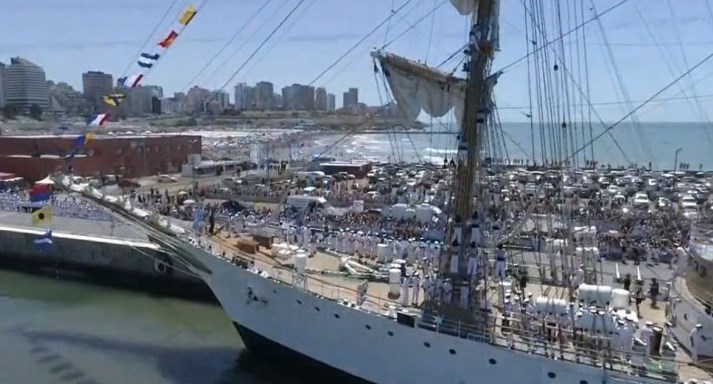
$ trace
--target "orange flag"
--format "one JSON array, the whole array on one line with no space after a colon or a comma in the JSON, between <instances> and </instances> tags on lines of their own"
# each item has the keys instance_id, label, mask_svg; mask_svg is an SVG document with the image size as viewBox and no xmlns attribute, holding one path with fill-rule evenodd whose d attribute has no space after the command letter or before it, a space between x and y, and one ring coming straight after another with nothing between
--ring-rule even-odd
<instances>
[{"instance_id":1,"label":"orange flag","mask_svg":"<svg viewBox=\"0 0 713 384\"><path fill-rule=\"evenodd\" d=\"M172 30L168 35L168 36L161 41L158 45L164 48L169 48L167 47L171 46L178 36L178 33Z\"/></svg>"}]
</instances>

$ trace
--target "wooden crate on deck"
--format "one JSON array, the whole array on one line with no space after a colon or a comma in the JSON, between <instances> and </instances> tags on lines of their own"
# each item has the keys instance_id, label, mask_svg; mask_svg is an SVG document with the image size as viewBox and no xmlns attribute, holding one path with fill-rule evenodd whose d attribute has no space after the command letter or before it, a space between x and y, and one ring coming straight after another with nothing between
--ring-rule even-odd
<instances>
[{"instance_id":1,"label":"wooden crate on deck","mask_svg":"<svg viewBox=\"0 0 713 384\"><path fill-rule=\"evenodd\" d=\"M258 243L252 240L245 238L241 238L237 240L237 244L236 245L238 249L249 254L256 254L258 249Z\"/></svg>"},{"instance_id":2,"label":"wooden crate on deck","mask_svg":"<svg viewBox=\"0 0 713 384\"><path fill-rule=\"evenodd\" d=\"M261 246L267 248L271 248L272 242L272 236L268 236L257 234L253 234L255 235L252 235L253 240L259 244Z\"/></svg>"}]
</instances>

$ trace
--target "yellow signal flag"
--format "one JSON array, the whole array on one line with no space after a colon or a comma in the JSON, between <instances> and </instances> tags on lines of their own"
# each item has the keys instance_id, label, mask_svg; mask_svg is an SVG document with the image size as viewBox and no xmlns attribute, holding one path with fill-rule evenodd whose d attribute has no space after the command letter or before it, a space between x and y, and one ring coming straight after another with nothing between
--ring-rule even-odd
<instances>
[{"instance_id":1,"label":"yellow signal flag","mask_svg":"<svg viewBox=\"0 0 713 384\"><path fill-rule=\"evenodd\" d=\"M193 6L189 6L182 14L179 19L179 23L185 26L187 26L193 19L197 13L199 11Z\"/></svg>"},{"instance_id":2,"label":"yellow signal flag","mask_svg":"<svg viewBox=\"0 0 713 384\"><path fill-rule=\"evenodd\" d=\"M122 94L111 94L113 95L103 96L102 98L105 104L110 105L108 106L116 107L120 105L126 97L126 95Z\"/></svg>"},{"instance_id":3,"label":"yellow signal flag","mask_svg":"<svg viewBox=\"0 0 713 384\"><path fill-rule=\"evenodd\" d=\"M32 224L36 226L38 225L51 223L52 219L52 208L49 204L36 211L32 213Z\"/></svg>"}]
</instances>

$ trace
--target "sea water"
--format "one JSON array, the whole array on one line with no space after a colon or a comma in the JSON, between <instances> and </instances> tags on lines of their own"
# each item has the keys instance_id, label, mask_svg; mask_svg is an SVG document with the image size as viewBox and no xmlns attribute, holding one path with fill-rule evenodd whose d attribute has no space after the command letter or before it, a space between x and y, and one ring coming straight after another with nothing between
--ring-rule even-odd
<instances>
[{"instance_id":1,"label":"sea water","mask_svg":"<svg viewBox=\"0 0 713 384\"><path fill-rule=\"evenodd\" d=\"M594 157L600 164L616 166L634 163L647 168L650 162L654 169L673 169L677 149L681 149L677 157L678 163L690 163L690 170L704 169L713 171L713 124L703 123L644 123L636 124L625 122L606 132L601 123L591 123L591 134L589 122L571 126L571 130L577 139L572 143L568 141L568 153L582 149L577 156L579 162ZM445 158L450 160L457 151L458 128L453 124L440 124L426 127L422 132L387 134L352 134L335 144L343 135L339 134L320 137L315 144L314 152L337 157L371 159L383 161L428 161L441 164ZM540 124L518 123L503 123L497 139L496 149L504 157L541 162L543 152L552 150L549 125L542 130ZM593 145L587 145L593 140Z\"/></svg>"},{"instance_id":2,"label":"sea water","mask_svg":"<svg viewBox=\"0 0 713 384\"><path fill-rule=\"evenodd\" d=\"M199 303L86 284L67 279L62 273L41 277L0 270L0 383L16 384L117 384L136 383L167 384L298 383L306 380L245 352L237 332L219 306Z\"/></svg>"}]
</instances>

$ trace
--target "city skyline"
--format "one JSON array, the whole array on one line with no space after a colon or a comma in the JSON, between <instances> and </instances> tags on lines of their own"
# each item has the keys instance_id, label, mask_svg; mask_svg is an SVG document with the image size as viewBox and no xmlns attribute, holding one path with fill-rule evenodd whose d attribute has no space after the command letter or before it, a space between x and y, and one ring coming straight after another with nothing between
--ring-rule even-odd
<instances>
[{"instance_id":1,"label":"city skyline","mask_svg":"<svg viewBox=\"0 0 713 384\"><path fill-rule=\"evenodd\" d=\"M216 60L210 59L266 2L246 0L239 7L227 0L210 0L201 10L192 25L144 82L162 87L166 95L187 90L196 85L211 89L223 89L231 94L235 83L254 83L267 79L278 87L298 83L328 88L341 105L342 93L351 87L359 87L361 101L376 106L385 95L374 78L369 50L394 40L387 48L399 54L437 65L456 52L467 38L467 22L450 7L437 2L394 1L395 16L320 78L319 75L391 13L391 2L368 0L358 4L341 0L329 1L308 0L264 48L258 51L236 76L232 76L297 1L292 0L272 1ZM612 11L585 26L589 55L588 84L591 88L591 100L602 120L615 121L653 95L708 54L713 47L713 16L705 0L692 0L683 7L671 9L666 0L632 0ZM10 4L0 17L0 23L19 33L0 37L0 46L8 55L26 57L46 69L48 79L67 82L77 90L81 89L81 73L95 69L115 76L126 75L126 64L135 61L137 52L155 27L158 31L148 40L150 45L170 22L156 26L170 4L170 0L76 1L59 0L51 1L28 0L20 4ZM496 88L496 99L504 121L527 121L528 90L526 60L510 66L526 53L522 3L503 1L501 13L501 50L497 55L493 69L508 67ZM713 86L709 80L713 65L709 62L660 96L668 103L653 102L638 112L643 121L709 121L704 111L713 107ZM599 13L615 5L615 0L601 0L596 3ZM63 30L62 42L52 36L55 29ZM457 71L457 59L443 69ZM79 13L85 16L82 23L72 22ZM174 16L182 10L177 6L168 13ZM701 95L696 103L685 99ZM2 56L0 60L7 63L9 56ZM591 8L585 18L593 17ZM30 15L32 22L24 22Z\"/></svg>"},{"instance_id":2,"label":"city skyline","mask_svg":"<svg viewBox=\"0 0 713 384\"><path fill-rule=\"evenodd\" d=\"M71 86L75 90L83 93L86 98L94 99L109 95L120 87L117 87L114 80L118 77L110 73L97 69L86 70L79 75L81 79L78 87L64 79L60 79L46 78L46 81L57 83L65 83ZM239 83L234 85L233 90L240 85L245 84L253 88L260 83L268 83L272 85L273 89L273 95L278 95L277 91L292 86L305 84L296 83L280 87L276 84L268 80L261 80L254 83ZM229 96L229 104L236 104L235 92L231 92L226 89L212 89L204 87L199 84L196 84L190 88L197 87L208 90L212 92L223 92ZM18 59L27 60L43 69L44 67L24 57L16 57L10 60ZM146 83L138 87L159 87L163 88L163 86ZM327 110L328 99L324 99L324 108L314 108L320 110ZM181 91L173 94L163 94L165 98L173 97ZM345 91L356 90L359 88L353 87L349 87ZM326 92L325 95L335 96L336 94L332 92ZM321 89L327 90L323 87L314 87L315 91ZM3 104L4 100L0 98L0 106ZM92 84L87 84L88 79ZM0 82L0 90L3 86ZM315 104L317 102L315 95ZM1 60L0 64L4 64Z\"/></svg>"}]
</instances>

